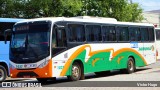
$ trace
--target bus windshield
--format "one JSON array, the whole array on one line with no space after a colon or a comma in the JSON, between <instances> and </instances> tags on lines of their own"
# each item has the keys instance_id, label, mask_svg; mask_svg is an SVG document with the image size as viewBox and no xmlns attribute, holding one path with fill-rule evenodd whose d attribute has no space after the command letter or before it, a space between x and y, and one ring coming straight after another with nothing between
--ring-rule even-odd
<instances>
[{"instance_id":1,"label":"bus windshield","mask_svg":"<svg viewBox=\"0 0 160 90\"><path fill-rule=\"evenodd\" d=\"M39 60L45 58L48 54L49 56L49 47L50 27L51 24L47 22L36 22L34 23L22 24L18 25L18 24L14 26L13 33L11 41L11 55L14 61L12 62L22 63L27 62L25 63L30 63L37 62Z\"/></svg>"}]
</instances>

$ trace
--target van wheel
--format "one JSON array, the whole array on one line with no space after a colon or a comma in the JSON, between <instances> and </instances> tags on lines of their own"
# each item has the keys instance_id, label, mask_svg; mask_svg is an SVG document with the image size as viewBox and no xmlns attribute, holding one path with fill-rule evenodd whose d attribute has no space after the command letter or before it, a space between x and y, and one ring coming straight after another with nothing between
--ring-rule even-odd
<instances>
[{"instance_id":1,"label":"van wheel","mask_svg":"<svg viewBox=\"0 0 160 90\"><path fill-rule=\"evenodd\" d=\"M73 63L71 70L71 74L72 75L68 76L68 79L72 81L76 81L80 79L82 74L82 70L79 63L75 62L76 63Z\"/></svg>"},{"instance_id":2,"label":"van wheel","mask_svg":"<svg viewBox=\"0 0 160 90\"><path fill-rule=\"evenodd\" d=\"M7 72L5 68L1 65L0 66L0 82L6 81L5 80L7 76Z\"/></svg>"},{"instance_id":3,"label":"van wheel","mask_svg":"<svg viewBox=\"0 0 160 90\"><path fill-rule=\"evenodd\" d=\"M127 73L129 74L134 72L136 70L135 66L135 62L134 62L133 58L129 57L128 59L126 72Z\"/></svg>"}]
</instances>

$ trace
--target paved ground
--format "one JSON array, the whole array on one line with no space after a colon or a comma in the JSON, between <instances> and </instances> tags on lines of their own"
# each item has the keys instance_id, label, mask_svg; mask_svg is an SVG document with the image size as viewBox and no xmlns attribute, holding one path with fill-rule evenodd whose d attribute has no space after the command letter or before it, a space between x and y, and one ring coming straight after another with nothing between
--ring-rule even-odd
<instances>
[{"instance_id":1,"label":"paved ground","mask_svg":"<svg viewBox=\"0 0 160 90\"><path fill-rule=\"evenodd\" d=\"M119 86L123 86L124 87L123 90L128 89L126 90L131 89L131 90L135 89L137 90L139 89L135 86L139 86L137 85L140 84L150 83L156 86L157 84L160 88L160 61L157 62L157 63L144 67L138 68L136 73L130 74L123 74L117 70L118 71L113 71L109 74L105 76L101 77L96 76L94 73L89 74L85 75L86 80L82 80L77 82L73 82L69 81L66 77L57 78L57 80L55 81L49 81L46 83L40 83L42 85L43 89L44 89L45 86L45 89L57 89L55 90L64 89L68 89L66 90L75 89L82 89L86 90L91 89L95 90L100 89L104 90L105 89L109 89L108 86L109 86L116 90L116 89L120 90L121 88L116 87ZM22 79L24 78L14 79L9 78L5 81L7 82L24 83L39 83L39 82L35 79ZM159 88L152 87L148 87L147 89L145 88L145 90L150 89L157 89ZM41 90L42 88L35 88L33 89ZM19 88L15 90L22 89L23 88ZM136 87L134 88L130 88L130 86L132 87ZM29 89L27 88L26 88L24 89ZM143 90L143 88L140 89ZM144 87L146 86L142 86ZM156 82L157 81L159 82ZM95 86L97 87L94 87Z\"/></svg>"}]
</instances>

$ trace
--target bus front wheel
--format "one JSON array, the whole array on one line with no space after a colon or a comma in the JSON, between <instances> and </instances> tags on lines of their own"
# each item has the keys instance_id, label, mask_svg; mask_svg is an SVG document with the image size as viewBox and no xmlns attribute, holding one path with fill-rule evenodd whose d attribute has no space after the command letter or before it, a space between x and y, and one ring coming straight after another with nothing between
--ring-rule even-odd
<instances>
[{"instance_id":1,"label":"bus front wheel","mask_svg":"<svg viewBox=\"0 0 160 90\"><path fill-rule=\"evenodd\" d=\"M5 80L7 76L7 72L5 68L5 66L4 68L1 64L0 66L0 82L5 81Z\"/></svg>"},{"instance_id":2,"label":"bus front wheel","mask_svg":"<svg viewBox=\"0 0 160 90\"><path fill-rule=\"evenodd\" d=\"M79 63L75 62L74 62L71 69L71 74L72 75L68 76L68 79L72 81L76 81L80 79L82 74L82 71Z\"/></svg>"}]
</instances>

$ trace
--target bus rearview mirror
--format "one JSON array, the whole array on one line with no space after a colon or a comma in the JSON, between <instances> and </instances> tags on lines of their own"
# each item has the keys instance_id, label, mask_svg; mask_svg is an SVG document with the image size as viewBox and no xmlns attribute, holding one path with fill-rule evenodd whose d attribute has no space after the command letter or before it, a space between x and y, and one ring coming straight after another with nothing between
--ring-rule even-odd
<instances>
[{"instance_id":1,"label":"bus rearview mirror","mask_svg":"<svg viewBox=\"0 0 160 90\"><path fill-rule=\"evenodd\" d=\"M6 29L4 32L4 40L5 38L4 43L7 44L7 36L11 34L12 30L10 29Z\"/></svg>"}]
</instances>

